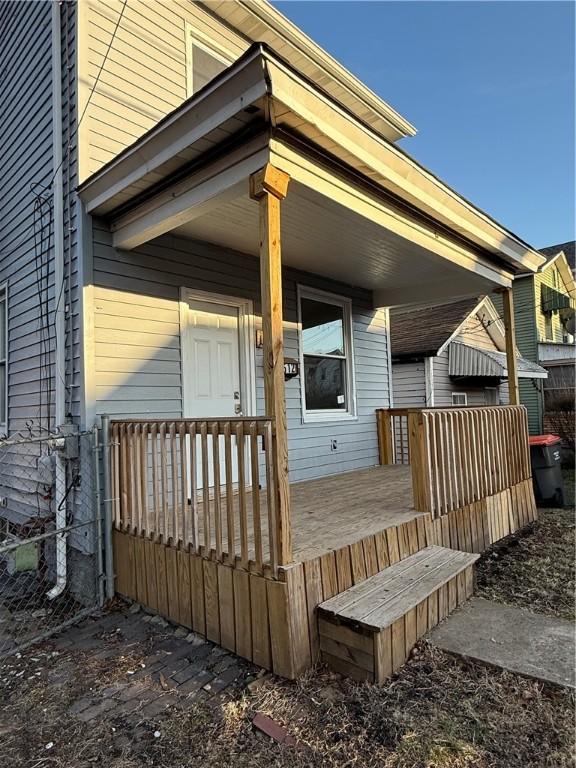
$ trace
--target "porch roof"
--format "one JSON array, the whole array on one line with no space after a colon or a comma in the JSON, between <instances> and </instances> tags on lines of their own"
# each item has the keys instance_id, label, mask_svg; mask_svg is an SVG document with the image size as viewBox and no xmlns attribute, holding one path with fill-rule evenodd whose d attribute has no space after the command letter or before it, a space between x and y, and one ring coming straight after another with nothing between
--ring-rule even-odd
<instances>
[{"instance_id":1,"label":"porch roof","mask_svg":"<svg viewBox=\"0 0 576 768\"><path fill-rule=\"evenodd\" d=\"M452 342L449 347L449 375L455 377L490 377L508 379L506 352L484 349L457 342ZM519 378L547 378L548 374L546 370L537 364L522 357L517 357L517 370Z\"/></svg>"},{"instance_id":2,"label":"porch roof","mask_svg":"<svg viewBox=\"0 0 576 768\"><path fill-rule=\"evenodd\" d=\"M270 161L295 180L288 201L298 196L303 215L297 227L310 226L310 205L315 213L330 211L341 222L348 215L358 220L346 222L346 230L370 241L359 245L383 251L383 260L372 264L371 275L351 259L354 249L347 249L348 274L327 274L371 289L413 287L414 275L407 270L417 265L421 277L440 284L452 279L450 294L486 292L497 285L509 286L514 272L538 269L544 257L456 193L395 146L359 120L261 44L254 45L229 68L80 186L79 192L89 213L109 218L117 247L129 249L168 231L183 227L182 234L213 239L209 218L215 215L220 233L229 213L241 214L242 223L253 218L249 215L248 176ZM386 260L392 252L404 259L403 281L387 281ZM453 272L426 274L426 259L438 255L456 267ZM236 228L233 248L254 252L253 248ZM389 304L416 300L403 291L394 302L389 292L379 300ZM321 260L324 241L309 243ZM308 259L296 265L317 272ZM336 261L342 263L342 249L337 248ZM419 259L411 264L410 249Z\"/></svg>"}]
</instances>

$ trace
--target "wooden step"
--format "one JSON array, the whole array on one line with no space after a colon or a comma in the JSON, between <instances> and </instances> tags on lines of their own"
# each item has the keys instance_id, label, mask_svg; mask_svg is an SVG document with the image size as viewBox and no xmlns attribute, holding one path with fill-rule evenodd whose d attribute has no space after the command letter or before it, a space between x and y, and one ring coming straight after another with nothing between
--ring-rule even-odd
<instances>
[{"instance_id":1,"label":"wooden step","mask_svg":"<svg viewBox=\"0 0 576 768\"><path fill-rule=\"evenodd\" d=\"M473 566L479 555L457 551L438 546L429 546L317 606L321 653L324 660L337 671L357 679L382 682L402 665L418 639L447 616L449 612L466 600L473 592Z\"/></svg>"}]
</instances>

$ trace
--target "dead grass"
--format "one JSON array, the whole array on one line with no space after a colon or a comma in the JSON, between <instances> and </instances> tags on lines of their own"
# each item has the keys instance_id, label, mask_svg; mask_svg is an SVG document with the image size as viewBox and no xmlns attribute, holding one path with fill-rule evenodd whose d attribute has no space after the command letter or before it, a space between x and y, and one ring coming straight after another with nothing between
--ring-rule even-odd
<instances>
[{"instance_id":1,"label":"dead grass","mask_svg":"<svg viewBox=\"0 0 576 768\"><path fill-rule=\"evenodd\" d=\"M574 509L539 509L539 521L520 533L508 537L485 553L477 565L477 595L503 603L526 607L536 612L572 619L574 618L575 584L575 523Z\"/></svg>"},{"instance_id":2,"label":"dead grass","mask_svg":"<svg viewBox=\"0 0 576 768\"><path fill-rule=\"evenodd\" d=\"M186 713L172 710L154 719L137 722L111 715L85 725L69 715L67 709L77 697L102 686L100 665L89 664L89 658L77 652L62 658L40 654L19 660L7 682L2 676L0 718L3 764L16 768L85 768L96 765L111 768L169 767L302 768L358 767L377 768L566 768L574 765L572 740L573 700L566 691L543 687L537 683L455 659L425 645L389 685L381 687L354 683L322 670L295 683L269 677L253 693L197 705ZM277 744L253 729L251 722L256 711L264 712L289 729L301 745L295 749ZM107 669L106 684L125 675L125 661ZM24 668L26 674L14 677Z\"/></svg>"},{"instance_id":3,"label":"dead grass","mask_svg":"<svg viewBox=\"0 0 576 768\"><path fill-rule=\"evenodd\" d=\"M135 643L112 659L98 660L79 649L53 656L50 644L28 651L0 670L0 736L2 764L14 768L142 768L150 766L173 768L571 768L575 765L574 728L574 699L571 693L478 664L462 661L422 643L404 669L385 687L354 683L321 669L294 683L269 677L254 692L197 704L187 711L169 710L156 718L136 720L111 714L86 724L69 715L68 708L78 699L126 677L148 653L145 643ZM574 510L540 510L540 521L520 536L510 537L478 562L478 594L558 616L574 617ZM287 728L300 744L297 748L280 745L255 730L251 723L256 712L262 712Z\"/></svg>"}]
</instances>

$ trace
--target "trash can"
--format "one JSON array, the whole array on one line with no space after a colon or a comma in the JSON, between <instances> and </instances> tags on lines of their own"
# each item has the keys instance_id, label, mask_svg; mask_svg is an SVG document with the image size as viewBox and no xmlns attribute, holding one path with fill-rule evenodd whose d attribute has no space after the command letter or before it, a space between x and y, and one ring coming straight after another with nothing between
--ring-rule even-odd
<instances>
[{"instance_id":1,"label":"trash can","mask_svg":"<svg viewBox=\"0 0 576 768\"><path fill-rule=\"evenodd\" d=\"M529 438L531 463L534 489L537 504L544 506L562 507L564 503L564 492L561 468L561 439L554 435L540 435Z\"/></svg>"}]
</instances>

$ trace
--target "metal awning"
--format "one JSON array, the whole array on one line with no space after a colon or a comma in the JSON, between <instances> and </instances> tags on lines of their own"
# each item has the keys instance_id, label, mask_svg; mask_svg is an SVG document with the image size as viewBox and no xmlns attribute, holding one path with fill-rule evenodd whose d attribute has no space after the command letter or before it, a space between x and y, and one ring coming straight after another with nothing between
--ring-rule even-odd
<instances>
[{"instance_id":1,"label":"metal awning","mask_svg":"<svg viewBox=\"0 0 576 768\"><path fill-rule=\"evenodd\" d=\"M452 342L449 347L449 375L455 377L486 377L508 379L506 352L483 349L456 342ZM545 369L531 361L518 356L517 363L518 378L547 378L548 374Z\"/></svg>"},{"instance_id":2,"label":"metal awning","mask_svg":"<svg viewBox=\"0 0 576 768\"><path fill-rule=\"evenodd\" d=\"M576 306L576 302L568 293L562 292L551 286L542 283L541 290L541 310L544 312L550 312L566 310L574 312Z\"/></svg>"}]
</instances>

